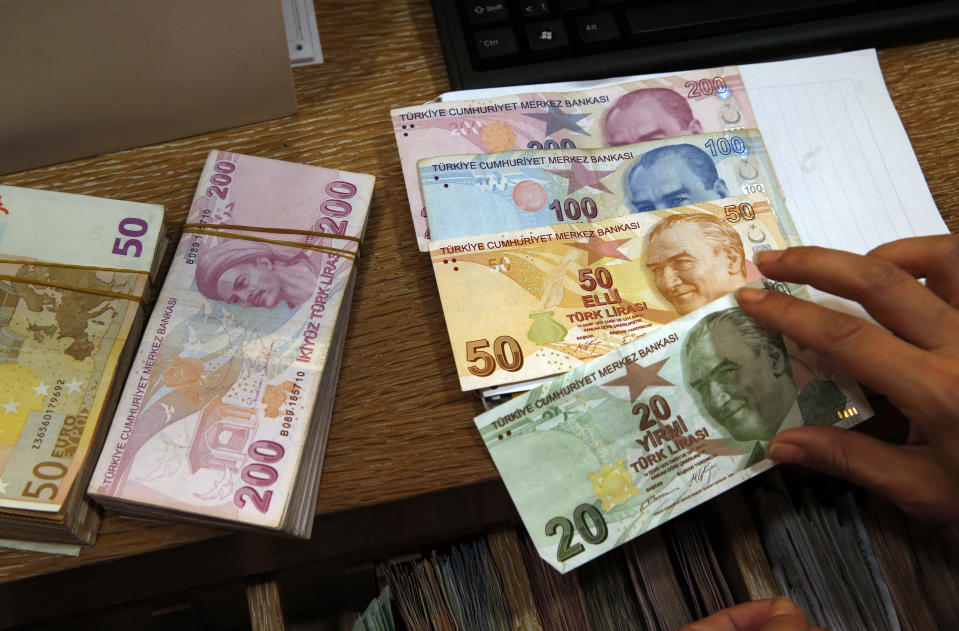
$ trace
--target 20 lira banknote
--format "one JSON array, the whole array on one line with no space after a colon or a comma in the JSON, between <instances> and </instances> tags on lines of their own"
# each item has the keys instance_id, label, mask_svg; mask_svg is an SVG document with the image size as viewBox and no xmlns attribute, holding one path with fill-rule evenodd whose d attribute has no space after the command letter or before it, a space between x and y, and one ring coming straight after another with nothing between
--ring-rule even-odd
<instances>
[{"instance_id":1,"label":"20 lira banknote","mask_svg":"<svg viewBox=\"0 0 959 631\"><path fill-rule=\"evenodd\" d=\"M782 430L803 425L830 424L848 428L873 414L856 382L832 369L823 359L747 317L730 294L655 331L476 417L476 424L540 555L560 572L571 570L773 466L765 455L769 439Z\"/></svg>"},{"instance_id":2,"label":"20 lira banknote","mask_svg":"<svg viewBox=\"0 0 959 631\"><path fill-rule=\"evenodd\" d=\"M439 238L431 230L424 207L417 170L417 161L430 157L457 154L483 154L513 150L602 147L624 145L655 139L757 126L738 68L726 67L696 71L569 92L538 92L467 101L441 102L390 110L419 248L426 252L428 240Z\"/></svg>"},{"instance_id":3,"label":"20 lira banknote","mask_svg":"<svg viewBox=\"0 0 959 631\"><path fill-rule=\"evenodd\" d=\"M430 253L461 388L467 390L530 380L562 373L601 356L761 276L751 261L754 252L787 245L779 230L775 207L762 196L753 195L613 218L594 223L580 223L432 242Z\"/></svg>"},{"instance_id":4,"label":"20 lira banknote","mask_svg":"<svg viewBox=\"0 0 959 631\"><path fill-rule=\"evenodd\" d=\"M461 155L425 159L420 162L420 177L432 234L436 240L561 224L572 224L714 200L744 194L760 193L771 199L788 245L800 244L764 144L757 129L743 130L657 140L622 147L541 151L513 151L487 155Z\"/></svg>"}]
</instances>

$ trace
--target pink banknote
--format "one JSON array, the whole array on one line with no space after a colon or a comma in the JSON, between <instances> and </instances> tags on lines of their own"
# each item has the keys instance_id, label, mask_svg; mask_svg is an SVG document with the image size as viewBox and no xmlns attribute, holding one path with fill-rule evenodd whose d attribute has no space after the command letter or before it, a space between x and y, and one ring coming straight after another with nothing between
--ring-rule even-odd
<instances>
[{"instance_id":1,"label":"pink banknote","mask_svg":"<svg viewBox=\"0 0 959 631\"><path fill-rule=\"evenodd\" d=\"M302 468L315 458L316 431L310 430L334 331L365 225L374 177L224 152L210 152L174 260L141 343L90 486L92 496L114 508L126 503L259 527L285 529L291 494L302 490L296 481Z\"/></svg>"},{"instance_id":2,"label":"pink banknote","mask_svg":"<svg viewBox=\"0 0 959 631\"><path fill-rule=\"evenodd\" d=\"M611 85L563 93L526 93L479 100L442 102L391 110L419 250L425 251L431 238L417 171L417 162L425 158L461 154L481 154L523 149L591 148L624 145L652 140L756 126L756 121L737 67L693 71L653 79L633 80Z\"/></svg>"}]
</instances>

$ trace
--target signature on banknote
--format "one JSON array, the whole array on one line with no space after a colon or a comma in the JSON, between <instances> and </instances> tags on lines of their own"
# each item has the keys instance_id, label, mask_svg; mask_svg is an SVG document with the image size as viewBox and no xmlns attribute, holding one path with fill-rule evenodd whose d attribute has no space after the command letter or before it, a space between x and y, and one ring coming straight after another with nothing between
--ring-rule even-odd
<instances>
[{"instance_id":1,"label":"signature on banknote","mask_svg":"<svg viewBox=\"0 0 959 631\"><path fill-rule=\"evenodd\" d=\"M713 471L715 470L717 466L715 462L710 461L710 462L704 464L692 473L692 482L702 485L706 485L710 482Z\"/></svg>"}]
</instances>

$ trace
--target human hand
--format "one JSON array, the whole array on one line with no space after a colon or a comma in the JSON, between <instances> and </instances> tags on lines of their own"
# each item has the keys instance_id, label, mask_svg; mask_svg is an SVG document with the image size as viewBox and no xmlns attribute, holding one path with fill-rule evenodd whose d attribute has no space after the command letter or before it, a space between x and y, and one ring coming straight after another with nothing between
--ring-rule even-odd
<instances>
[{"instance_id":1,"label":"human hand","mask_svg":"<svg viewBox=\"0 0 959 631\"><path fill-rule=\"evenodd\" d=\"M789 598L781 598L774 600L764 600L748 602L721 610L706 618L682 627L679 631L824 631L821 627L809 625L804 613Z\"/></svg>"},{"instance_id":2,"label":"human hand","mask_svg":"<svg viewBox=\"0 0 959 631\"><path fill-rule=\"evenodd\" d=\"M759 253L755 260L761 272L768 278L806 284L859 302L886 330L867 321L779 293L743 287L737 294L741 309L761 323L822 354L859 381L886 396L911 422L906 445L893 445L864 434L825 425L789 429L772 438L768 452L771 460L799 464L850 480L883 495L907 511L959 524L959 238L949 235L904 239L880 246L864 256L817 247L799 247ZM915 279L925 277L926 286Z\"/></svg>"}]
</instances>

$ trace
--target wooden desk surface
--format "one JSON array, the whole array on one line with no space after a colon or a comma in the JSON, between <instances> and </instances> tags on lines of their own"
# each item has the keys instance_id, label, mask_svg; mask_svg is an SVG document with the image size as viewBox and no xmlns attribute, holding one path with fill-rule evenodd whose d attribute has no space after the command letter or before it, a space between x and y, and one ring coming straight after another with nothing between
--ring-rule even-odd
<instances>
[{"instance_id":1,"label":"wooden desk surface","mask_svg":"<svg viewBox=\"0 0 959 631\"><path fill-rule=\"evenodd\" d=\"M472 395L460 392L429 260L417 250L388 109L422 103L449 89L429 4L424 0L388 4L385 12L376 0L360 0L349 3L324 3L320 32L326 63L293 70L300 112L292 117L0 177L7 184L163 204L169 220L169 237L177 241L207 152L214 148L374 174L377 180L358 277L317 508L322 515L494 479L497 473L471 422L482 407ZM322 542L291 542L187 526L135 521L107 515L96 545L75 558L0 550L0 626L38 618L34 607L49 607L51 595L41 596L49 581L79 581L89 576L98 576L104 591L115 582L115 593L104 594L91 588L89 597L106 604L149 592L148 585L124 594L120 573L136 566L118 561L197 557L179 588L212 580L228 571L235 575L264 571L274 562L292 564L298 552L315 550ZM879 52L879 57L887 83L934 196L951 231L959 231L959 112L959 40L950 40ZM241 557L225 560L202 559L204 548ZM90 601L61 605L57 612L89 606ZM227 566L228 570L208 571L211 565ZM191 552L175 557L173 547Z\"/></svg>"}]
</instances>

